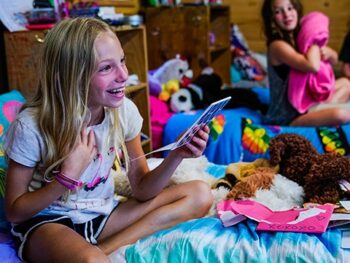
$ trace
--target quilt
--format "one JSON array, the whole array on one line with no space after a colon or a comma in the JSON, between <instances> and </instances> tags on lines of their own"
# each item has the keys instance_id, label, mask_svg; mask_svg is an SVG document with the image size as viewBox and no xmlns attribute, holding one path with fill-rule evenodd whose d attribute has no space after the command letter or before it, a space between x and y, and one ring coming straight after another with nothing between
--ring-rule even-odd
<instances>
[{"instance_id":1,"label":"quilt","mask_svg":"<svg viewBox=\"0 0 350 263\"><path fill-rule=\"evenodd\" d=\"M233 109L225 109L212 120L209 143L204 153L210 162L218 164L228 164L240 161L253 161L258 158L269 158L269 154L268 147L270 139L282 133L295 133L306 137L320 153L331 152L335 152L346 156L350 154L350 149L349 144L350 138L350 124L346 124L336 127L305 127L275 126L263 124L262 121L263 116L257 111L246 108L237 108ZM175 141L183 131L190 127L193 122L199 117L203 110L198 110L185 113L176 113L169 119L164 128L163 139L163 146ZM264 88L258 88L257 92L262 93L265 97L268 96L268 89ZM221 122L220 133L215 128L216 122L220 122L221 118ZM166 151L163 156L167 155Z\"/></svg>"}]
</instances>

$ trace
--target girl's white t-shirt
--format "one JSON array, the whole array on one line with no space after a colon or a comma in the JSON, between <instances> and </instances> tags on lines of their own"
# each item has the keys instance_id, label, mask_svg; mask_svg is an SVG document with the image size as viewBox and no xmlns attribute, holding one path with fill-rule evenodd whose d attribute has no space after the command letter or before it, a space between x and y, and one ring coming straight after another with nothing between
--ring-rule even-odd
<instances>
[{"instance_id":1,"label":"girl's white t-shirt","mask_svg":"<svg viewBox=\"0 0 350 263\"><path fill-rule=\"evenodd\" d=\"M83 223L92 219L100 215L109 215L113 209L118 203L114 196L114 181L111 175L111 170L118 151L115 146L116 137L114 132L110 132L114 118L112 114L112 110L105 108L105 117L101 124L88 127L94 131L97 149L97 154L82 175L80 179L84 182L84 186L78 190L70 193L66 200L62 197L40 212L39 214L46 215L65 215L70 217L74 223ZM36 121L28 108L19 113L16 119L11 125L4 139L4 148L8 157L13 160L25 166L37 168L29 187L29 191L34 191L42 187L45 182L40 168L42 163L43 157L46 153L46 146ZM143 120L135 104L130 100L125 98L119 109L119 119L125 141L130 141L140 133Z\"/></svg>"}]
</instances>

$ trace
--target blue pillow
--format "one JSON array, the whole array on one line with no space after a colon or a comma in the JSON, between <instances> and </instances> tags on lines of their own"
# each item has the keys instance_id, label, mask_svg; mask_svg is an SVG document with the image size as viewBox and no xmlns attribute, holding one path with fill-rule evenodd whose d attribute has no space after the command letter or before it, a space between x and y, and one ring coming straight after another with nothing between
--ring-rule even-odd
<instances>
[{"instance_id":1,"label":"blue pillow","mask_svg":"<svg viewBox=\"0 0 350 263\"><path fill-rule=\"evenodd\" d=\"M15 90L0 95L0 229L8 228L8 223L5 219L4 212L4 200L3 200L5 189L5 180L7 165L5 154L2 147L2 143L3 137L9 126L11 122L15 119L16 115L21 107L25 101L24 97L23 97L19 91Z\"/></svg>"}]
</instances>

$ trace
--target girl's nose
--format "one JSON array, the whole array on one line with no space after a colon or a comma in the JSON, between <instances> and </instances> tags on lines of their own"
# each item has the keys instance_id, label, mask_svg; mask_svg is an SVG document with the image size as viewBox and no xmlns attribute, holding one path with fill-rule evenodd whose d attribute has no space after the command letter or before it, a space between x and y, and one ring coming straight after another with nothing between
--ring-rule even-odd
<instances>
[{"instance_id":1,"label":"girl's nose","mask_svg":"<svg viewBox=\"0 0 350 263\"><path fill-rule=\"evenodd\" d=\"M283 16L286 17L288 16L289 12L289 10L287 9L283 9L282 12Z\"/></svg>"},{"instance_id":2,"label":"girl's nose","mask_svg":"<svg viewBox=\"0 0 350 263\"><path fill-rule=\"evenodd\" d=\"M128 71L126 66L125 65L121 65L117 68L116 73L115 81L118 82L125 82L128 78Z\"/></svg>"}]
</instances>

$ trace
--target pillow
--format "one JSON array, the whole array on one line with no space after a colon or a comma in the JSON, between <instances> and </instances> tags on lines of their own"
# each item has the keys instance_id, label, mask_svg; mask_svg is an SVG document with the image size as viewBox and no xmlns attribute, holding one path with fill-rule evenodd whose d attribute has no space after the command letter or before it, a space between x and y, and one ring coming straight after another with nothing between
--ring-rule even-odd
<instances>
[{"instance_id":1,"label":"pillow","mask_svg":"<svg viewBox=\"0 0 350 263\"><path fill-rule=\"evenodd\" d=\"M8 228L8 224L5 219L4 212L4 200L3 200L5 189L5 180L7 165L5 154L2 147L2 143L3 137L8 128L10 124L15 118L20 108L23 104L25 100L19 91L15 90L11 91L0 95L0 229Z\"/></svg>"}]
</instances>

